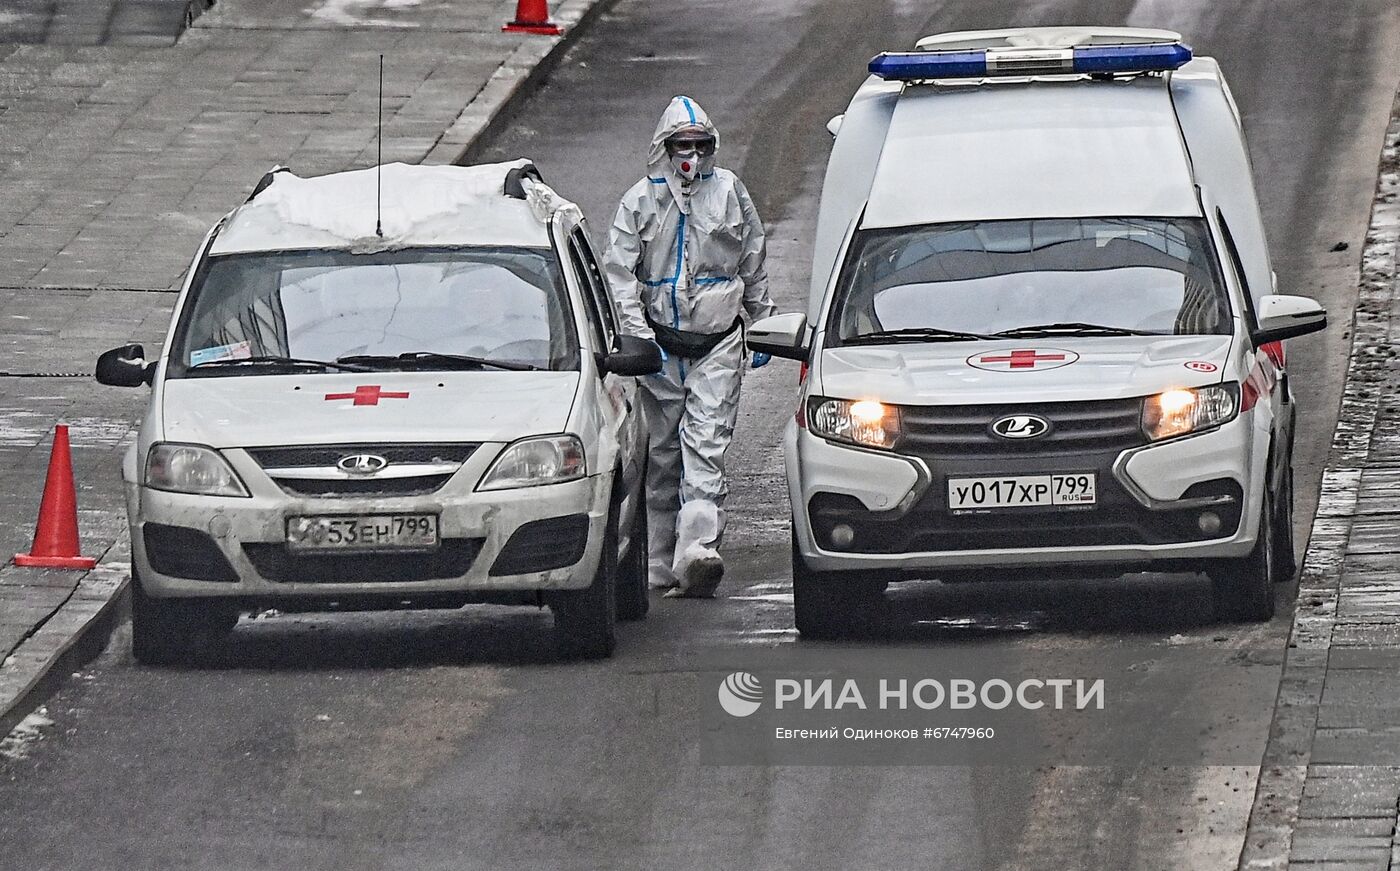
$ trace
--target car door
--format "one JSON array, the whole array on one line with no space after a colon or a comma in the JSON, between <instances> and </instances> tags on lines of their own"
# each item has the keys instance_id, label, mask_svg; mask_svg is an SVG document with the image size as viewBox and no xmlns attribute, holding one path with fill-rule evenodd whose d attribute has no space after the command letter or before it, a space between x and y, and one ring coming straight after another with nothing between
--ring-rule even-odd
<instances>
[{"instance_id":1,"label":"car door","mask_svg":"<svg viewBox=\"0 0 1400 871\"><path fill-rule=\"evenodd\" d=\"M634 377L605 373L601 377L601 388L607 399L601 405L610 412L609 423L621 451L625 493L632 498L640 492L641 476L644 468L645 432L637 396L638 386ZM617 348L618 317L606 280L581 222L569 232L567 245L574 270L581 280L585 305L598 348L612 350ZM623 522L630 521L633 500L629 498Z\"/></svg>"}]
</instances>

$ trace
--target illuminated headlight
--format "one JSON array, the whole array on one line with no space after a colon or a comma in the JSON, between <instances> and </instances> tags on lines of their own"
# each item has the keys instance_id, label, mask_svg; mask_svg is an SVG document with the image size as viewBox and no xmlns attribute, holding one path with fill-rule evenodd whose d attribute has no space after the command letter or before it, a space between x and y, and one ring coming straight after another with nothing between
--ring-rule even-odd
<instances>
[{"instance_id":1,"label":"illuminated headlight","mask_svg":"<svg viewBox=\"0 0 1400 871\"><path fill-rule=\"evenodd\" d=\"M809 428L816 436L873 448L891 448L901 434L899 408L873 400L845 400L814 397L809 400Z\"/></svg>"},{"instance_id":2,"label":"illuminated headlight","mask_svg":"<svg viewBox=\"0 0 1400 871\"><path fill-rule=\"evenodd\" d=\"M1177 388L1144 399L1142 423L1144 431L1149 438L1154 441L1178 436L1221 425L1233 419L1239 411L1239 385L1231 383L1192 389Z\"/></svg>"},{"instance_id":3,"label":"illuminated headlight","mask_svg":"<svg viewBox=\"0 0 1400 871\"><path fill-rule=\"evenodd\" d=\"M500 490L560 483L585 477L586 467L583 446L577 437L570 435L559 435L523 440L510 445L497 459L478 486L477 490Z\"/></svg>"},{"instance_id":4,"label":"illuminated headlight","mask_svg":"<svg viewBox=\"0 0 1400 871\"><path fill-rule=\"evenodd\" d=\"M155 489L179 493L218 496L249 497L249 493L237 475L220 454L212 448L200 445L171 443L158 443L153 445L148 453L144 478L146 486Z\"/></svg>"}]
</instances>

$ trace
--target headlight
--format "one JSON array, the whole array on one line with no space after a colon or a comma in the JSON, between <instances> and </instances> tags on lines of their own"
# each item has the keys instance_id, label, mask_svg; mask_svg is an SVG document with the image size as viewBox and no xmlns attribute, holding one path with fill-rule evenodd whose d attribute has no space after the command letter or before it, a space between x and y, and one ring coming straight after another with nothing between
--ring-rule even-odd
<instances>
[{"instance_id":1,"label":"headlight","mask_svg":"<svg viewBox=\"0 0 1400 871\"><path fill-rule=\"evenodd\" d=\"M217 451L206 446L172 443L156 443L148 453L145 472L145 485L154 489L187 494L246 497L250 495L238 476Z\"/></svg>"},{"instance_id":2,"label":"headlight","mask_svg":"<svg viewBox=\"0 0 1400 871\"><path fill-rule=\"evenodd\" d=\"M584 477L586 468L583 446L577 437L570 435L561 435L528 439L517 442L506 448L483 478L476 490L500 490L566 482Z\"/></svg>"},{"instance_id":3,"label":"headlight","mask_svg":"<svg viewBox=\"0 0 1400 871\"><path fill-rule=\"evenodd\" d=\"M1178 388L1144 399L1142 420L1143 430L1150 439L1155 441L1214 427L1232 420L1238 412L1238 384L1230 383L1192 389Z\"/></svg>"},{"instance_id":4,"label":"headlight","mask_svg":"<svg viewBox=\"0 0 1400 871\"><path fill-rule=\"evenodd\" d=\"M844 400L815 397L809 400L808 426L813 433L824 438L875 448L891 448L901 434L899 408L873 400Z\"/></svg>"}]
</instances>

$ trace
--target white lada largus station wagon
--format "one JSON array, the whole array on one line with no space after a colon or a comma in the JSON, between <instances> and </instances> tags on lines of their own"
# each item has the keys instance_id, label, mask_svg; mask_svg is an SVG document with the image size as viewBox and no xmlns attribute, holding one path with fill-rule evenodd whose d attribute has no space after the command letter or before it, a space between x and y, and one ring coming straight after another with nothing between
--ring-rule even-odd
<instances>
[{"instance_id":1,"label":"white lada largus station wagon","mask_svg":"<svg viewBox=\"0 0 1400 871\"><path fill-rule=\"evenodd\" d=\"M278 609L427 607L479 602L549 605L567 653L603 657L613 649L615 617L638 618L646 611L646 515L641 496L647 446L634 377L659 370L660 354L650 343L617 334L615 311L577 208L543 184L532 164L521 162L477 167L387 166L305 179L277 169L208 234L189 272L160 359L147 363L140 345L109 350L97 363L98 381L153 387L136 445L126 454L123 473L133 549L133 653L145 663L180 659L206 634L231 629L241 611L275 605Z\"/></svg>"},{"instance_id":2,"label":"white lada largus station wagon","mask_svg":"<svg viewBox=\"0 0 1400 871\"><path fill-rule=\"evenodd\" d=\"M836 135L821 200L809 311L761 320L749 333L750 347L808 363L799 408L784 437L792 520L796 625L805 636L832 636L859 626L875 611L886 583L908 577L997 578L1012 568L1104 575L1150 570L1204 571L1212 578L1217 615L1230 620L1265 620L1273 614L1273 584L1293 575L1291 452L1295 414L1280 341L1325 327L1326 313L1311 299L1277 294L1237 110L1215 60L1193 57L1175 33L1132 29L1042 28L945 34L921 40L914 52L880 54L846 112L828 126Z\"/></svg>"}]
</instances>

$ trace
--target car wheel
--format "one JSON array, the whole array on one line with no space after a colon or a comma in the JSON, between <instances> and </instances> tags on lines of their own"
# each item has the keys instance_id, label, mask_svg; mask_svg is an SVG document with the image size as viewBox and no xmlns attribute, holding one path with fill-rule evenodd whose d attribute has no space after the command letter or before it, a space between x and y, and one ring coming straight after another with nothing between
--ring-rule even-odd
<instances>
[{"instance_id":1,"label":"car wheel","mask_svg":"<svg viewBox=\"0 0 1400 871\"><path fill-rule=\"evenodd\" d=\"M808 567L798 548L794 531L792 538L792 572L795 625L801 635L808 639L832 639L874 634L883 627L885 613L884 582L867 580L856 573L819 572Z\"/></svg>"},{"instance_id":2,"label":"car wheel","mask_svg":"<svg viewBox=\"0 0 1400 871\"><path fill-rule=\"evenodd\" d=\"M200 599L165 599L149 597L144 591L139 577L133 573L131 587L132 654L136 660L146 665L174 665L190 662L203 643L228 633L238 621L237 611L223 603Z\"/></svg>"},{"instance_id":3,"label":"car wheel","mask_svg":"<svg viewBox=\"0 0 1400 871\"><path fill-rule=\"evenodd\" d=\"M1210 571L1216 614L1219 619L1229 622L1262 622L1271 619L1275 613L1274 594L1276 544L1275 539L1274 498L1266 486L1256 542L1249 555L1240 559L1222 560Z\"/></svg>"},{"instance_id":4,"label":"car wheel","mask_svg":"<svg viewBox=\"0 0 1400 871\"><path fill-rule=\"evenodd\" d=\"M560 655L566 658L599 659L609 657L615 648L615 625L617 610L615 586L618 568L618 512L615 504L607 521L598 565L591 583L585 589L560 591L554 595L551 607L554 613L556 637Z\"/></svg>"},{"instance_id":5,"label":"car wheel","mask_svg":"<svg viewBox=\"0 0 1400 871\"><path fill-rule=\"evenodd\" d=\"M1274 567L1274 580L1279 583L1285 583L1293 580L1298 571L1293 530L1294 475L1291 462L1286 470L1282 491L1275 509L1275 528L1273 533L1275 546Z\"/></svg>"},{"instance_id":6,"label":"car wheel","mask_svg":"<svg viewBox=\"0 0 1400 871\"><path fill-rule=\"evenodd\" d=\"M643 618L649 611L648 578L648 521L645 503L640 494L633 512L628 551L620 559L616 582L617 618L623 620L637 620Z\"/></svg>"}]
</instances>

